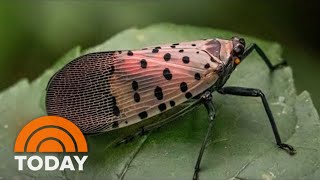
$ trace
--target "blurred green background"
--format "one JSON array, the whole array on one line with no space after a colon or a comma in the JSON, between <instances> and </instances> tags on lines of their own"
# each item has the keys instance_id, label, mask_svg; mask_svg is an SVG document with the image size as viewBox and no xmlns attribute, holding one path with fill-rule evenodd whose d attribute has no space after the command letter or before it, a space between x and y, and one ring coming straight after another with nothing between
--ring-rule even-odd
<instances>
[{"instance_id":1,"label":"blurred green background","mask_svg":"<svg viewBox=\"0 0 320 180\"><path fill-rule=\"evenodd\" d=\"M293 68L296 86L299 92L306 89L310 92L317 109L320 110L320 84L318 78L320 74L318 67L320 63L318 59L320 51L317 25L320 21L317 5L310 2L294 0L290 1L279 1L275 0L261 1L234 0L204 1L196 0L192 1L182 0L131 0L87 1L83 0L73 1L52 0L46 1L0 2L0 91L10 86L18 80L25 77L31 80L40 75L45 69L49 67L61 56L73 47L78 45L85 48L101 43L120 31L133 27L141 28L158 22L169 22L177 24L184 24L222 29L250 35L267 40L279 42L284 48L284 57Z\"/></svg>"}]
</instances>

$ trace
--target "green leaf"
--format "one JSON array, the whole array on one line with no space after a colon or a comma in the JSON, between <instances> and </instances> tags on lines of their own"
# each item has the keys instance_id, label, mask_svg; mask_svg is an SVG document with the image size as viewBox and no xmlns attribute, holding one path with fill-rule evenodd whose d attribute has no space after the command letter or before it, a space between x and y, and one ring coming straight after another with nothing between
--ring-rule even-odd
<instances>
[{"instance_id":1,"label":"green leaf","mask_svg":"<svg viewBox=\"0 0 320 180\"><path fill-rule=\"evenodd\" d=\"M257 54L253 53L237 68L226 85L260 88L265 93L270 104L283 141L292 145L298 150L296 156L291 156L276 146L273 134L262 104L259 98L251 98L222 95L214 93L214 103L217 110L216 121L212 136L203 156L199 177L201 180L210 179L315 179L320 176L320 134L319 117L306 90L298 96L294 86L291 67L287 67L271 73ZM15 138L22 127L32 119L46 114L44 107L44 98L46 85L51 76L66 63L80 55L80 48L78 47L69 52L41 76L31 83L26 80L22 80L0 94L0 161L0 178L25 178L100 179L191 179L197 156L208 125L207 114L203 106L198 107L173 122L166 125L150 134L139 137L129 143L118 146L111 146L115 138L128 134L133 131L128 128L99 135L87 137L89 148L88 159L84 166L84 171L59 171L47 172L17 171L17 162L13 158L13 149ZM167 24L160 24L140 29L130 29L120 33L102 44L84 51L81 54L91 52L126 49L133 49L153 45L216 37L228 39L237 34L229 32L205 28ZM268 42L251 37L243 36L247 41L247 45L254 42L260 45L274 63L280 62L282 50L279 44ZM166 113L152 119L158 120L164 117Z\"/></svg>"}]
</instances>

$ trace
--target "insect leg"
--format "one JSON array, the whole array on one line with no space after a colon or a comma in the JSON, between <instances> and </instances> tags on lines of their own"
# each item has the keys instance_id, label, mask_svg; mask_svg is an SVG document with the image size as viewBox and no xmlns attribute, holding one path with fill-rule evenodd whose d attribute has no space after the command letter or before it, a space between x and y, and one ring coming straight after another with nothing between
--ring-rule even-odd
<instances>
[{"instance_id":1,"label":"insect leg","mask_svg":"<svg viewBox=\"0 0 320 180\"><path fill-rule=\"evenodd\" d=\"M274 65L272 65L271 61L269 59L263 51L257 44L253 43L254 44L248 45L250 46L246 48L242 56L241 57L242 60L244 60L248 55L252 53L253 50L255 50L266 64L271 71L272 71L279 68L283 66L286 66L288 62L284 61L278 64Z\"/></svg>"},{"instance_id":2,"label":"insect leg","mask_svg":"<svg viewBox=\"0 0 320 180\"><path fill-rule=\"evenodd\" d=\"M209 137L212 133L211 133L214 122L215 114L215 110L212 101L212 96L210 92L208 91L206 91L203 95L202 97L204 105L206 108L208 112L209 120L209 125L207 131L207 132L203 141L198 157L195 167L194 173L193 180L197 180L198 178L198 173L200 169L200 165L203 154L204 151Z\"/></svg>"},{"instance_id":3,"label":"insect leg","mask_svg":"<svg viewBox=\"0 0 320 180\"><path fill-rule=\"evenodd\" d=\"M273 116L266 98L262 91L258 89L249 88L239 87L224 87L220 89L217 91L221 94L226 94L242 96L259 97L260 97L264 106L264 108L267 114L273 131L276 141L277 145L282 149L286 151L291 155L292 155L296 153L296 150L290 145L283 143L282 143L276 124Z\"/></svg>"},{"instance_id":4,"label":"insect leg","mask_svg":"<svg viewBox=\"0 0 320 180\"><path fill-rule=\"evenodd\" d=\"M193 101L195 102L191 102L191 104L187 105L187 106L176 113L164 119L159 121L145 126L140 130L136 133L132 135L130 135L124 138L118 142L117 141L116 146L118 145L132 141L134 138L145 134L152 131L153 130L161 127L175 120L179 117L190 111L194 108L201 103L200 99L197 99Z\"/></svg>"}]
</instances>

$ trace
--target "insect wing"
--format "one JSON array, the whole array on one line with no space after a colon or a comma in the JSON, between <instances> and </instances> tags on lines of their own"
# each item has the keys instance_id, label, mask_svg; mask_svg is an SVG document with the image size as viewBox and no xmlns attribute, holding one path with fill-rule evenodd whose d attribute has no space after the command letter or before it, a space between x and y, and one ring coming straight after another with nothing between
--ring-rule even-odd
<instances>
[{"instance_id":1,"label":"insect wing","mask_svg":"<svg viewBox=\"0 0 320 180\"><path fill-rule=\"evenodd\" d=\"M48 86L47 95L47 111L49 115L58 115L66 118L74 122L85 133L94 133L111 130L133 124L142 120L160 113L180 104L190 98L201 93L212 85L219 76L211 77L211 83L206 82L206 76L209 68L216 68L217 64L210 61L210 56L197 45L196 41L191 43L170 45L159 47L154 47L141 50L131 51L102 52L85 55L76 59L67 65L55 75ZM208 68L208 61L210 64Z\"/></svg>"}]
</instances>

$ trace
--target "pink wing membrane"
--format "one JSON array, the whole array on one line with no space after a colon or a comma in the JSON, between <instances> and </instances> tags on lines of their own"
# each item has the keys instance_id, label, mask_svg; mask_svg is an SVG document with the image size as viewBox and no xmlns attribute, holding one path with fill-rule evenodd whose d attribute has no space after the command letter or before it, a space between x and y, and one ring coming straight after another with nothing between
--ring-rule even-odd
<instances>
[{"instance_id":1,"label":"pink wing membrane","mask_svg":"<svg viewBox=\"0 0 320 180\"><path fill-rule=\"evenodd\" d=\"M206 52L191 45L193 44L183 44L180 49L180 45L161 46L161 50L159 47L133 51L126 51L115 55L115 59L114 64L115 68L114 79L112 86L111 93L117 98L117 105L120 110L120 119L114 119L119 122L119 127L121 127L138 122L145 118L153 116L180 104L188 99L201 93L213 84L215 80L209 84L205 81L205 75L209 68L204 67L209 64L210 69L215 69L218 64L211 61L209 56ZM163 98L159 100L155 95L156 86L162 89ZM139 88L135 91L132 87L132 81L137 82ZM165 77L164 74L165 69L168 69L171 77ZM186 83L187 88L181 90L181 83ZM142 67L141 62L143 59L146 63L146 67ZM139 101L137 102L134 97L137 93L139 96ZM145 113L146 117L141 117L141 112ZM196 79L196 74L200 74L200 78ZM215 79L219 78L216 75Z\"/></svg>"}]
</instances>

